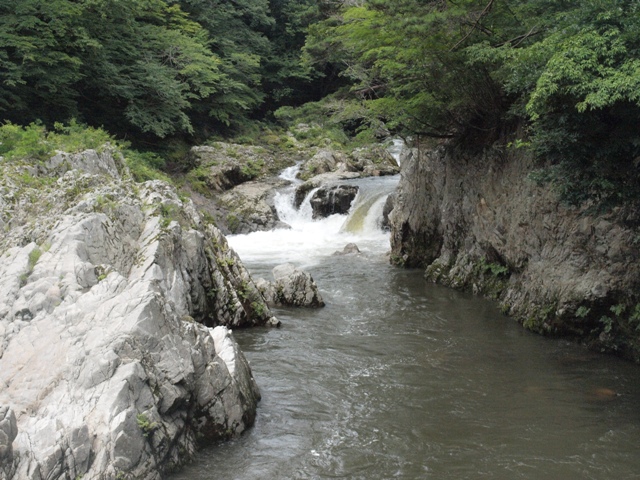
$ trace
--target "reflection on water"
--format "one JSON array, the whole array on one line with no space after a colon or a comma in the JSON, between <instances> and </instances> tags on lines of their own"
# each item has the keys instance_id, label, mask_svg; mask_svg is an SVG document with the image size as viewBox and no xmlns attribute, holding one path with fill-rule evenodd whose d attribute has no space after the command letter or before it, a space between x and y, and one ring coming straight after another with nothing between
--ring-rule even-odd
<instances>
[{"instance_id":1,"label":"reflection on water","mask_svg":"<svg viewBox=\"0 0 640 480\"><path fill-rule=\"evenodd\" d=\"M251 365L263 396L254 428L234 441L204 449L195 462L172 479L424 479L637 479L640 472L640 385L637 366L591 353L578 346L530 334L497 311L493 304L482 299L425 283L420 272L389 267L384 244L372 242L364 255L331 257L338 244L318 251L312 244L289 245L272 259L257 254L271 239L262 235L260 245L232 237L231 242L252 271L264 276L288 254L305 260L328 306L319 310L275 309L283 328L234 331Z\"/></svg>"}]
</instances>

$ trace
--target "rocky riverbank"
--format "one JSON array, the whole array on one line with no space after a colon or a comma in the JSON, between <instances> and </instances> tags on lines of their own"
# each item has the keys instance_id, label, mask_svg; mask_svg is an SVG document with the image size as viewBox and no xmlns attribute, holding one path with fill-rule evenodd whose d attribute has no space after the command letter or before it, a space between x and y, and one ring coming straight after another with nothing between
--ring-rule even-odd
<instances>
[{"instance_id":1,"label":"rocky riverbank","mask_svg":"<svg viewBox=\"0 0 640 480\"><path fill-rule=\"evenodd\" d=\"M305 182L298 187L296 207L300 205L306 194L316 188L327 186L326 191L319 193L314 205L314 215L318 217L336 213L346 213L357 191L354 187L342 186L336 196L336 183L355 178L398 174L399 167L390 153L381 144L346 152L329 147L305 146L291 137L291 148L269 150L261 146L240 145L221 142L192 148L186 163L192 168L185 176L185 185L198 209L211 219L225 233L243 234L286 227L278 217L274 203L275 192L289 183L278 176L283 168L298 163L300 167L298 177Z\"/></svg>"},{"instance_id":2,"label":"rocky riverbank","mask_svg":"<svg viewBox=\"0 0 640 480\"><path fill-rule=\"evenodd\" d=\"M505 313L513 316L527 328L543 334L574 337L601 351L612 352L640 362L640 305L638 295L640 280L637 219L635 213L622 209L603 214L594 214L587 208L574 208L561 204L549 186L539 186L529 176L537 167L529 157L516 150L489 152L482 156L467 156L442 148L429 151L408 150L402 163L401 179L391 216L392 232L392 261L410 267L423 267L428 280L481 293L497 300Z\"/></svg>"},{"instance_id":3,"label":"rocky riverbank","mask_svg":"<svg viewBox=\"0 0 640 480\"><path fill-rule=\"evenodd\" d=\"M2 162L0 179L0 293L0 479L157 479L189 458L198 443L235 436L253 423L260 393L228 327L277 324L259 291L220 231L198 214L190 200L179 197L173 187L158 181L133 183L118 153L107 148L100 152L91 150L75 155L60 154L46 162Z\"/></svg>"}]
</instances>

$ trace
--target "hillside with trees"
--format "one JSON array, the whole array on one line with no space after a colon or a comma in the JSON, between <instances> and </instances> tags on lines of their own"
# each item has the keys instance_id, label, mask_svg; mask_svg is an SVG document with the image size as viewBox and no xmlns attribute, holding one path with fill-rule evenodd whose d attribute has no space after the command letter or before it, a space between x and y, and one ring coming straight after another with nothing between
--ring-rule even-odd
<instances>
[{"instance_id":1,"label":"hillside with trees","mask_svg":"<svg viewBox=\"0 0 640 480\"><path fill-rule=\"evenodd\" d=\"M223 138L258 129L263 122L308 120L372 140L383 131L446 142L469 151L481 151L494 143L531 150L545 165L537 179L554 184L567 202L576 204L595 199L599 205L614 205L637 199L640 185L636 166L640 145L637 127L640 112L639 5L632 1L600 0L581 2L470 0L457 1L371 0L362 2L319 0L240 0L236 2L189 0L82 0L6 0L0 7L0 117L19 126L41 121L45 126L72 121L106 129L112 135L150 146L174 137L192 145L213 136Z\"/></svg>"}]
</instances>

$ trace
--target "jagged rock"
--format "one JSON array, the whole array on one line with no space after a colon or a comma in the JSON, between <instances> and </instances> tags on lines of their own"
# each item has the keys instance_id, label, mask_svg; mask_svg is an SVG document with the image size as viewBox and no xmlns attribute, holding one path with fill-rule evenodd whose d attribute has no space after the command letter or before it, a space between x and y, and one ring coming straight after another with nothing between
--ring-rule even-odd
<instances>
[{"instance_id":1,"label":"jagged rock","mask_svg":"<svg viewBox=\"0 0 640 480\"><path fill-rule=\"evenodd\" d=\"M18 433L16 417L14 411L10 408L6 406L0 406L0 461L5 462L10 461L12 456L12 444Z\"/></svg>"},{"instance_id":2,"label":"jagged rock","mask_svg":"<svg viewBox=\"0 0 640 480\"><path fill-rule=\"evenodd\" d=\"M262 293L268 304L274 306L321 307L325 305L317 286L310 274L296 268L293 264L287 263L275 267L272 271L275 281L271 282L260 278L256 282L258 288Z\"/></svg>"},{"instance_id":3,"label":"jagged rock","mask_svg":"<svg viewBox=\"0 0 640 480\"><path fill-rule=\"evenodd\" d=\"M358 247L355 243L350 243L346 245L342 251L337 251L332 254L334 255L348 255L357 254L361 253L359 248Z\"/></svg>"},{"instance_id":4,"label":"jagged rock","mask_svg":"<svg viewBox=\"0 0 640 480\"><path fill-rule=\"evenodd\" d=\"M327 186L319 188L314 194L310 200L313 214L311 218L323 218L335 214L344 214L348 213L352 203L358 192L359 187L351 185L336 185L334 186Z\"/></svg>"},{"instance_id":5,"label":"jagged rock","mask_svg":"<svg viewBox=\"0 0 640 480\"><path fill-rule=\"evenodd\" d=\"M253 423L259 393L247 363L227 328L277 323L242 263L219 230L203 223L190 201L180 200L173 187L158 181L135 184L111 151L99 153L92 151L79 155L77 165L70 156L57 183L45 182L35 186L20 185L22 165L3 164L0 179L0 216L9 229L0 241L0 403L15 412L17 432L12 444L12 459L0 461L4 476L9 480L142 478L159 480L165 471L188 460L199 439L216 439L238 434ZM9 429L0 415L0 429L10 440L15 430L5 410ZM96 164L105 163L91 174L76 169L84 163ZM60 162L47 168L54 173L63 167Z\"/></svg>"},{"instance_id":6,"label":"jagged rock","mask_svg":"<svg viewBox=\"0 0 640 480\"><path fill-rule=\"evenodd\" d=\"M389 195L386 200L383 208L382 215L381 228L384 230L391 230L390 215L392 211L393 211L396 199L396 195L395 192Z\"/></svg>"}]
</instances>

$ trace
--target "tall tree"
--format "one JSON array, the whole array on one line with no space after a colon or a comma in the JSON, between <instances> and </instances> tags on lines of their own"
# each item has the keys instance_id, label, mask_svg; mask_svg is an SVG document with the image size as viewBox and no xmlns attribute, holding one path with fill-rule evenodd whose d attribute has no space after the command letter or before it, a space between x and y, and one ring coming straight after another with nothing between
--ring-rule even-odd
<instances>
[{"instance_id":1,"label":"tall tree","mask_svg":"<svg viewBox=\"0 0 640 480\"><path fill-rule=\"evenodd\" d=\"M635 164L640 156L640 134L636 127L640 119L640 6L633 0L591 0L584 2L554 2L546 0L459 0L455 1L391 0L370 0L346 6L335 16L314 26L305 49L316 63L331 61L344 63L343 75L351 78L353 99L361 103L369 116L383 118L391 128L438 138L447 138L465 147L484 148L498 140L506 141L518 125L525 134L520 143L530 144L538 157L555 165L545 172L557 184L566 200L578 203L590 198L614 201L632 197L640 198L640 176Z\"/></svg>"}]
</instances>

